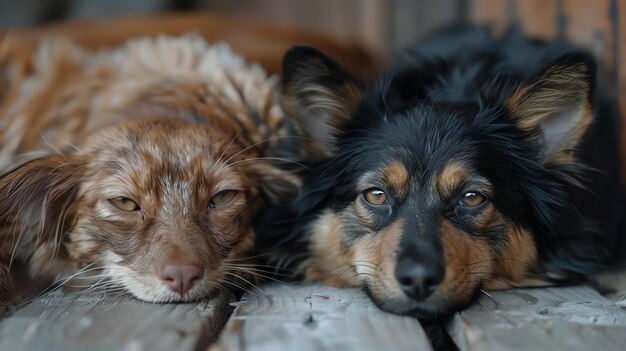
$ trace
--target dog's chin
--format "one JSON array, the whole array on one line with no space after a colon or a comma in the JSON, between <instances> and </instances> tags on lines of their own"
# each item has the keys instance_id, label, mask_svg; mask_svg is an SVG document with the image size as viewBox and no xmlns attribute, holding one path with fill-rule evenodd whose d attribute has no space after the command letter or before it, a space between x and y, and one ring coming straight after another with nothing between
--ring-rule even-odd
<instances>
[{"instance_id":1,"label":"dog's chin","mask_svg":"<svg viewBox=\"0 0 626 351\"><path fill-rule=\"evenodd\" d=\"M139 273L131 269L118 267L115 271L118 274L111 274L108 278L111 283L129 293L134 297L145 302L158 303L187 303L196 301L211 297L215 293L213 288L214 284L211 283L206 275L199 281L188 291L183 295L173 291L162 282L158 277L148 274ZM125 273L120 275L120 271Z\"/></svg>"},{"instance_id":2,"label":"dog's chin","mask_svg":"<svg viewBox=\"0 0 626 351\"><path fill-rule=\"evenodd\" d=\"M209 288L206 277L203 280L197 283L198 284L188 291L182 296L178 293L171 290L161 282L129 281L116 282L136 298L143 301L153 303L188 303L210 298L214 293L213 289Z\"/></svg>"},{"instance_id":3,"label":"dog's chin","mask_svg":"<svg viewBox=\"0 0 626 351\"><path fill-rule=\"evenodd\" d=\"M369 286L364 286L364 290L377 307L384 311L395 314L416 317L422 322L429 323L436 323L448 320L453 314L463 308L465 305L450 300L441 295L436 292L431 296L421 301L417 301L410 298L401 292L383 298L374 294Z\"/></svg>"}]
</instances>

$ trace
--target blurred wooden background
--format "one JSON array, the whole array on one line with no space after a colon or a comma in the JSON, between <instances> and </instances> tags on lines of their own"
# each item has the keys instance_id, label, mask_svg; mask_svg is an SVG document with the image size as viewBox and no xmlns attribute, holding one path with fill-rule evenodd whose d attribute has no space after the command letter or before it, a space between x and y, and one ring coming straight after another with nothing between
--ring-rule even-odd
<instances>
[{"instance_id":1,"label":"blurred wooden background","mask_svg":"<svg viewBox=\"0 0 626 351\"><path fill-rule=\"evenodd\" d=\"M417 42L435 28L454 23L478 23L491 25L497 31L502 31L511 24L518 24L530 36L547 39L566 38L585 47L594 53L608 73L609 91L619 98L621 111L626 111L626 0L430 0L424 1L402 0L301 0L295 1L273 0L103 0L0 0L0 30L19 28L68 19L105 18L123 15L152 14L175 11L201 11L223 16L245 23L262 23L301 29L329 35L344 43L357 43L384 59ZM626 159L626 122L622 127L622 159ZM622 173L626 177L626 162L622 162Z\"/></svg>"}]
</instances>

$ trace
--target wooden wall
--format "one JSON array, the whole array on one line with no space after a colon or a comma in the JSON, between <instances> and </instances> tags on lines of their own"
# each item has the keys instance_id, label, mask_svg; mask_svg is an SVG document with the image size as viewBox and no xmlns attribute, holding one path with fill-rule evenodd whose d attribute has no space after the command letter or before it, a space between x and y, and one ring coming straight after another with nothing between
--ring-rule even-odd
<instances>
[{"instance_id":1,"label":"wooden wall","mask_svg":"<svg viewBox=\"0 0 626 351\"><path fill-rule=\"evenodd\" d=\"M40 0L0 1L0 29L30 26L44 22L81 18L102 18L133 14L149 14L185 10L202 11L227 17L238 21L268 23L320 32L331 36L345 43L358 43L383 58L389 58L401 50L416 43L431 31L441 26L462 22L489 24L497 31L502 31L511 24L519 24L528 35L545 39L566 38L587 48L594 53L609 74L608 80L609 90L619 98L621 109L626 116L626 0L383 0L301 0L295 1L273 0L140 0L136 1L120 0ZM626 160L626 122L622 127L622 159ZM626 162L622 162L622 173L626 180Z\"/></svg>"},{"instance_id":2,"label":"wooden wall","mask_svg":"<svg viewBox=\"0 0 626 351\"><path fill-rule=\"evenodd\" d=\"M274 20L286 24L305 27L309 29L326 32L342 39L359 42L384 58L389 58L406 47L412 46L430 32L440 26L463 22L492 25L496 32L503 32L510 24L518 24L528 36L546 39L565 38L588 49L596 56L604 71L608 72L608 90L619 99L622 115L626 117L626 0L438 0L424 1L402 0L348 0L344 1L322 0L301 0L293 3L277 0L250 1L242 0L220 5L208 0L199 0L206 10L222 12L248 19ZM626 121L621 126L622 160L626 160ZM626 180L626 162L622 162L622 178Z\"/></svg>"},{"instance_id":3,"label":"wooden wall","mask_svg":"<svg viewBox=\"0 0 626 351\"><path fill-rule=\"evenodd\" d=\"M608 74L609 91L618 99L622 115L621 136L621 166L622 178L626 180L626 0L468 0L467 5L466 21L492 25L496 31L503 31L509 24L518 23L528 36L546 39L565 38L590 50L595 56Z\"/></svg>"}]
</instances>

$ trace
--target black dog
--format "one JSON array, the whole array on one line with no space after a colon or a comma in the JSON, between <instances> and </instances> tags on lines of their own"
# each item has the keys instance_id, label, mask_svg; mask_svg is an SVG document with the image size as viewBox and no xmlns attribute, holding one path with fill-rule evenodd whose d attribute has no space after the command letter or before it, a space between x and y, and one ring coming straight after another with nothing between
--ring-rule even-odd
<instances>
[{"instance_id":1,"label":"black dog","mask_svg":"<svg viewBox=\"0 0 626 351\"><path fill-rule=\"evenodd\" d=\"M497 289L543 283L556 272L561 277L583 276L604 269L617 253L620 230L618 162L618 114L596 81L596 66L592 57L564 43L541 43L529 41L514 33L498 40L483 28L446 30L433 37L394 68L388 79L371 88L363 85L336 62L311 47L294 47L284 58L284 105L302 135L313 140L300 145L303 156L311 160L302 193L291 205L270 210L261 220L258 244L268 250L277 265L296 271L303 280L315 280L342 286L361 285L383 310L426 317L442 316L467 305L480 289Z\"/></svg>"}]
</instances>

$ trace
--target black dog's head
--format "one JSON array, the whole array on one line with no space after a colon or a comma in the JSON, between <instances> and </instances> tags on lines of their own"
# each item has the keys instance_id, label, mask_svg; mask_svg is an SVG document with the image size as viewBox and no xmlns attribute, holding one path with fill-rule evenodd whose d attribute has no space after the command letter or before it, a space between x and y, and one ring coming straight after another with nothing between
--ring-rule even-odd
<instances>
[{"instance_id":1,"label":"black dog's head","mask_svg":"<svg viewBox=\"0 0 626 351\"><path fill-rule=\"evenodd\" d=\"M380 307L391 312L430 316L444 314L467 304L479 289L495 289L520 285L532 277L556 235L571 223L575 209L567 194L581 185L579 175L586 170L576 159L575 150L593 119L592 104L595 68L592 58L585 54L568 54L557 57L526 76L515 73L506 74L486 66L475 70L473 78L466 81L459 97L435 98L436 92L453 73L454 68L436 61L413 72L399 73L388 82L369 89L359 82L336 62L311 47L296 47L287 53L284 63L284 105L302 134L312 140L306 147L310 158L315 159L300 198L291 209L298 221L287 238L307 252L299 267L306 278L342 285L352 284L363 287ZM286 254L295 256L293 247Z\"/></svg>"}]
</instances>

